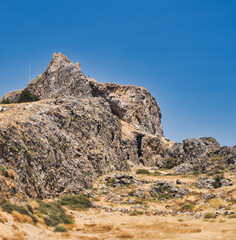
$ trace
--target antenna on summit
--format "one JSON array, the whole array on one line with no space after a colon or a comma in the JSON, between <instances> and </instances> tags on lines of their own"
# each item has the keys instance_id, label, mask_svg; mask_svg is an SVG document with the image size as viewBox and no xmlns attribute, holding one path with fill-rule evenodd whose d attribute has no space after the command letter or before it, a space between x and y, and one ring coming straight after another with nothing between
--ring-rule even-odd
<instances>
[{"instance_id":1,"label":"antenna on summit","mask_svg":"<svg viewBox=\"0 0 236 240\"><path fill-rule=\"evenodd\" d=\"M29 84L30 82L30 64L29 66Z\"/></svg>"}]
</instances>

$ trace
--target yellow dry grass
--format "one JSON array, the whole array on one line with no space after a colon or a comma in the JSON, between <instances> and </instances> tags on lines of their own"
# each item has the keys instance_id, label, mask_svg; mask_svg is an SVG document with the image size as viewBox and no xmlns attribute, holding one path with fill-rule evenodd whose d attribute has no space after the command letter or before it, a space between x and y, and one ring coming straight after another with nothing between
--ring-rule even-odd
<instances>
[{"instance_id":1,"label":"yellow dry grass","mask_svg":"<svg viewBox=\"0 0 236 240\"><path fill-rule=\"evenodd\" d=\"M33 222L32 218L29 217L29 216L21 214L15 211L13 211L12 214L13 218L15 222L24 223L28 223L33 224Z\"/></svg>"}]
</instances>

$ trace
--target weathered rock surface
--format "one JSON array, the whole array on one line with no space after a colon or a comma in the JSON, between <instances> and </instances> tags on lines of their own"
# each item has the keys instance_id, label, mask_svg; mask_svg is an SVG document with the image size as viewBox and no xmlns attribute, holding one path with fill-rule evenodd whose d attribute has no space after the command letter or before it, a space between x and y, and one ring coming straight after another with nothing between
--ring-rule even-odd
<instances>
[{"instance_id":1,"label":"weathered rock surface","mask_svg":"<svg viewBox=\"0 0 236 240\"><path fill-rule=\"evenodd\" d=\"M184 174L194 172L206 173L209 172L215 173L228 169L235 170L236 166L236 154L235 147L227 147L225 146L221 147L219 143L215 139L211 137L206 137L197 139L196 138L184 140L182 144L180 143L175 143L172 148L167 149L168 156L172 157L176 162L175 174Z\"/></svg>"},{"instance_id":2,"label":"weathered rock surface","mask_svg":"<svg viewBox=\"0 0 236 240\"><path fill-rule=\"evenodd\" d=\"M0 134L1 138L0 149L1 166L5 169L12 169L16 174L16 179L12 180L16 189L10 194L21 193L33 197L48 197L69 192L78 193L82 187L90 187L94 179L110 170L129 170L127 159L139 164L141 156L145 155L142 148L150 138L154 143L153 151L157 152L156 147L163 137L160 108L153 97L146 89L135 86L123 86L111 83L100 83L88 78L81 72L79 63L74 64L65 56L60 53L55 55L45 71L25 87L42 101L31 103L2 105L0 115ZM5 95L2 99L8 99L13 102L17 101L20 91L15 91ZM124 136L128 133L128 141ZM3 195L7 191L1 191ZM144 163L148 162L145 157Z\"/></svg>"},{"instance_id":3,"label":"weathered rock surface","mask_svg":"<svg viewBox=\"0 0 236 240\"><path fill-rule=\"evenodd\" d=\"M160 199L178 198L179 197L184 196L189 194L189 189L185 188L180 188L170 183L169 181L158 180L154 182L150 189L150 194L155 196Z\"/></svg>"},{"instance_id":4,"label":"weathered rock surface","mask_svg":"<svg viewBox=\"0 0 236 240\"><path fill-rule=\"evenodd\" d=\"M217 179L207 178L203 177L199 177L198 182L195 183L195 186L200 189L205 188L211 189L219 187L230 186L234 185L233 184L233 182L231 180L223 178L218 180ZM217 182L218 181L218 184Z\"/></svg>"},{"instance_id":5,"label":"weathered rock surface","mask_svg":"<svg viewBox=\"0 0 236 240\"><path fill-rule=\"evenodd\" d=\"M127 186L128 186L132 184L140 182L132 175L123 173L114 173L116 174L112 174L106 177L105 179L107 183L107 185L114 187Z\"/></svg>"},{"instance_id":6,"label":"weathered rock surface","mask_svg":"<svg viewBox=\"0 0 236 240\"><path fill-rule=\"evenodd\" d=\"M236 154L236 147L222 147L212 138L188 139L180 143L174 143L164 137L161 122L161 115L160 108L153 96L145 89L141 87L127 85L123 86L113 83L98 83L94 79L88 78L81 72L80 63L74 63L62 54L53 54L53 58L44 73L33 80L25 88L41 100L37 102L16 104L21 91L16 91L6 94L0 101L8 98L13 104L0 106L0 196L13 197L52 197L67 193L78 194L82 188L89 188L97 177L112 171L129 171L129 164L162 167L176 168L176 173L181 173L215 171L221 171L226 168L235 170ZM127 179L126 175L119 179L116 175L117 185L130 184L136 179ZM179 197L182 193L178 188L171 186L171 193Z\"/></svg>"}]
</instances>

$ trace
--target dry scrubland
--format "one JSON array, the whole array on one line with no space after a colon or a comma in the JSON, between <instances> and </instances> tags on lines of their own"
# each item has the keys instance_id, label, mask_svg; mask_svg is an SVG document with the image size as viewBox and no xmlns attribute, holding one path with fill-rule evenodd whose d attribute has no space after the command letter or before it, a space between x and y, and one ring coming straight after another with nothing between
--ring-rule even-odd
<instances>
[{"instance_id":1,"label":"dry scrubland","mask_svg":"<svg viewBox=\"0 0 236 240\"><path fill-rule=\"evenodd\" d=\"M105 239L196 239L235 239L236 235L236 208L235 203L236 201L235 174L226 172L225 176L235 184L230 186L208 189L204 188L200 189L195 187L193 183L197 182L199 176L191 175L178 175L170 174L166 171L158 172L145 168L150 171L143 174L136 174L137 167L132 172L134 178L134 182L126 182L124 185L116 182L114 175L110 174L110 177L104 176L99 179L94 183L93 188L84 192L94 204L91 208L80 210L68 205L62 207L66 212L67 216L71 217L73 223L67 224L56 224L66 228L67 232L55 232L55 226L47 226L44 220L45 214L39 211L41 205L35 200L28 200L27 204L31 206L33 211L33 215L37 220L36 224L31 217L13 210L11 214L1 210L0 215L0 235L2 240L65 239ZM177 184L179 188L187 188L190 192L185 196L178 198L171 196L167 188L159 198L149 194L148 191L153 183L157 180L163 180L168 181L176 186L176 179L181 179L181 184ZM212 193L218 196L211 199L205 199L202 197L204 193L208 194ZM43 203L51 203L55 200L44 200Z\"/></svg>"}]
</instances>

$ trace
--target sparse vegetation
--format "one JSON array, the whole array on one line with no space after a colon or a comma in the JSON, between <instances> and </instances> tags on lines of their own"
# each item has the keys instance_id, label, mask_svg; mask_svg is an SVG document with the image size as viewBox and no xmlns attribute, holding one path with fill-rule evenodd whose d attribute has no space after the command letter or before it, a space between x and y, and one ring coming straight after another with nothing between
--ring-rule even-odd
<instances>
[{"instance_id":1,"label":"sparse vegetation","mask_svg":"<svg viewBox=\"0 0 236 240\"><path fill-rule=\"evenodd\" d=\"M132 216L136 216L141 215L144 213L141 211L135 210L129 213L131 214L128 215Z\"/></svg>"},{"instance_id":2,"label":"sparse vegetation","mask_svg":"<svg viewBox=\"0 0 236 240\"><path fill-rule=\"evenodd\" d=\"M223 175L217 175L214 177L214 181L215 180L213 184L214 188L218 188L222 186L221 180L225 178L224 177Z\"/></svg>"},{"instance_id":3,"label":"sparse vegetation","mask_svg":"<svg viewBox=\"0 0 236 240\"><path fill-rule=\"evenodd\" d=\"M128 194L130 197L134 196L134 190L133 190L128 193Z\"/></svg>"},{"instance_id":4,"label":"sparse vegetation","mask_svg":"<svg viewBox=\"0 0 236 240\"><path fill-rule=\"evenodd\" d=\"M11 104L12 102L8 99L10 98L5 98L7 99L3 99L1 103L2 104Z\"/></svg>"},{"instance_id":5,"label":"sparse vegetation","mask_svg":"<svg viewBox=\"0 0 236 240\"><path fill-rule=\"evenodd\" d=\"M54 202L46 203L40 200L38 200L39 207L38 212L44 215L43 218L47 226L55 226L61 223L66 224L72 224L73 222L72 218L68 215L67 215L65 211L62 207L60 203L56 202Z\"/></svg>"},{"instance_id":6,"label":"sparse vegetation","mask_svg":"<svg viewBox=\"0 0 236 240\"><path fill-rule=\"evenodd\" d=\"M34 159L34 152L29 150L28 149L25 153L27 157L27 159L30 161L28 162L32 162Z\"/></svg>"},{"instance_id":7,"label":"sparse vegetation","mask_svg":"<svg viewBox=\"0 0 236 240\"><path fill-rule=\"evenodd\" d=\"M81 210L90 208L92 205L92 204L88 198L81 194L81 195L70 196L66 196L62 197L59 201L59 203L63 205L68 206L73 209Z\"/></svg>"},{"instance_id":8,"label":"sparse vegetation","mask_svg":"<svg viewBox=\"0 0 236 240\"><path fill-rule=\"evenodd\" d=\"M190 204L186 204L182 206L182 210L191 210L195 207L194 206Z\"/></svg>"},{"instance_id":9,"label":"sparse vegetation","mask_svg":"<svg viewBox=\"0 0 236 240\"><path fill-rule=\"evenodd\" d=\"M21 93L17 101L19 103L27 102L31 102L38 101L39 99L38 97L33 94L33 93L26 89L24 89Z\"/></svg>"},{"instance_id":10,"label":"sparse vegetation","mask_svg":"<svg viewBox=\"0 0 236 240\"><path fill-rule=\"evenodd\" d=\"M66 227L62 226L56 226L54 231L57 232L68 232L68 229Z\"/></svg>"},{"instance_id":11,"label":"sparse vegetation","mask_svg":"<svg viewBox=\"0 0 236 240\"><path fill-rule=\"evenodd\" d=\"M165 169L170 169L176 166L177 164L177 160L171 157L167 158L167 159L163 167Z\"/></svg>"},{"instance_id":12,"label":"sparse vegetation","mask_svg":"<svg viewBox=\"0 0 236 240\"><path fill-rule=\"evenodd\" d=\"M154 176L159 176L163 173L156 171L155 171L151 174Z\"/></svg>"},{"instance_id":13,"label":"sparse vegetation","mask_svg":"<svg viewBox=\"0 0 236 240\"><path fill-rule=\"evenodd\" d=\"M18 213L26 215L32 218L33 222L36 223L37 221L36 217L32 215L32 214L27 208L23 206L19 206L15 204L13 204L9 201L5 199L4 199L0 201L0 205L3 211L10 213L12 213L14 211L18 212Z\"/></svg>"},{"instance_id":14,"label":"sparse vegetation","mask_svg":"<svg viewBox=\"0 0 236 240\"><path fill-rule=\"evenodd\" d=\"M217 216L213 213L207 213L204 215L204 219L209 219L214 218Z\"/></svg>"},{"instance_id":15,"label":"sparse vegetation","mask_svg":"<svg viewBox=\"0 0 236 240\"><path fill-rule=\"evenodd\" d=\"M149 175L151 174L149 170L143 169L138 169L136 172L136 174L140 174Z\"/></svg>"}]
</instances>

